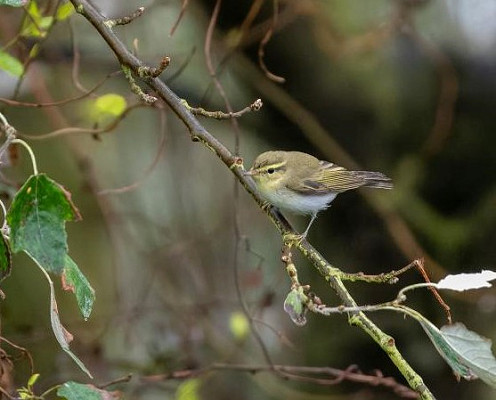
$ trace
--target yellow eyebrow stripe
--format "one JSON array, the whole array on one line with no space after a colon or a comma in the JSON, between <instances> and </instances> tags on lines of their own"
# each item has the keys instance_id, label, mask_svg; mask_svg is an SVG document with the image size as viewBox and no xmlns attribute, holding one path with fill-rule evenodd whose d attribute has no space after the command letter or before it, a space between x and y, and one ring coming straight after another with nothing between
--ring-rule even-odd
<instances>
[{"instance_id":1,"label":"yellow eyebrow stripe","mask_svg":"<svg viewBox=\"0 0 496 400\"><path fill-rule=\"evenodd\" d=\"M284 161L279 163L267 165L259 168L260 171L266 171L269 169L278 169L286 165L286 164L288 162Z\"/></svg>"}]
</instances>

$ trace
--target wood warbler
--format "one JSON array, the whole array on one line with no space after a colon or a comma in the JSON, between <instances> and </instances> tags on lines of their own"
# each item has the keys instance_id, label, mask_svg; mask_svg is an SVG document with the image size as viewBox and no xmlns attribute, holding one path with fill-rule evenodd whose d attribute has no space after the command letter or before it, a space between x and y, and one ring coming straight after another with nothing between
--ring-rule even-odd
<instances>
[{"instance_id":1,"label":"wood warbler","mask_svg":"<svg viewBox=\"0 0 496 400\"><path fill-rule=\"evenodd\" d=\"M393 187L391 179L379 172L359 171L351 171L327 161L322 161L306 153L295 151L269 151L261 154L256 158L251 169L245 173L252 177L262 198L278 208L299 214L311 215L311 220L302 236L306 236L319 211L326 209L339 193L362 187L389 189Z\"/></svg>"}]
</instances>

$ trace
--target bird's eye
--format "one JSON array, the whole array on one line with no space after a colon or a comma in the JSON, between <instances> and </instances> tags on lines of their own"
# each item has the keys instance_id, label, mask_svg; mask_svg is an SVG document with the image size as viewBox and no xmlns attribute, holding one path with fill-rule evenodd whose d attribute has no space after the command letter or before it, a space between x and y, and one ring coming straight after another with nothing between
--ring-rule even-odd
<instances>
[{"instance_id":1,"label":"bird's eye","mask_svg":"<svg viewBox=\"0 0 496 400\"><path fill-rule=\"evenodd\" d=\"M269 168L267 171L268 174L273 174L275 171L275 169L273 168Z\"/></svg>"}]
</instances>

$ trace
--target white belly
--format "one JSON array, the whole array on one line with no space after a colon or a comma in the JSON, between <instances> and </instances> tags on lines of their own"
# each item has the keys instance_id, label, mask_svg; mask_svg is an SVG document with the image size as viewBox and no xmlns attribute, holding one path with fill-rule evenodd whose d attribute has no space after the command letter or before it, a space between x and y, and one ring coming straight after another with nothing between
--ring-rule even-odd
<instances>
[{"instance_id":1,"label":"white belly","mask_svg":"<svg viewBox=\"0 0 496 400\"><path fill-rule=\"evenodd\" d=\"M328 207L337 195L337 193L330 193L319 195L302 195L296 192L291 191L286 188L282 188L274 192L259 190L260 194L264 199L280 209L299 214L314 214Z\"/></svg>"}]
</instances>

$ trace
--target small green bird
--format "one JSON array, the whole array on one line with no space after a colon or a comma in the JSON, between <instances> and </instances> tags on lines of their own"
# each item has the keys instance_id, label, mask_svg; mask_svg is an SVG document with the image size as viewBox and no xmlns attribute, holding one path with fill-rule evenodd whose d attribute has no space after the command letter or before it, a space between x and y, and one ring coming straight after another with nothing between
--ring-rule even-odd
<instances>
[{"instance_id":1,"label":"small green bird","mask_svg":"<svg viewBox=\"0 0 496 400\"><path fill-rule=\"evenodd\" d=\"M245 173L252 177L262 198L278 208L298 214L311 215L311 220L302 236L306 236L319 211L326 209L338 194L353 189L364 187L387 189L392 189L391 179L379 172L359 171L351 171L327 161L322 161L306 153L295 151L269 151L261 154L256 158L251 169Z\"/></svg>"}]
</instances>

